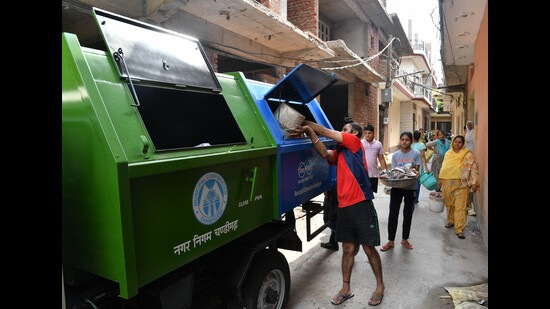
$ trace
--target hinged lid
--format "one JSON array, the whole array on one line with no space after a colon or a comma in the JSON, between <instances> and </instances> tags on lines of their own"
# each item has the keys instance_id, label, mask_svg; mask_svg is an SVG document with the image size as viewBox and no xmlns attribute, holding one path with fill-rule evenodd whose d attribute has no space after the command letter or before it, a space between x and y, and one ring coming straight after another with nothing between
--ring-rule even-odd
<instances>
[{"instance_id":1,"label":"hinged lid","mask_svg":"<svg viewBox=\"0 0 550 309\"><path fill-rule=\"evenodd\" d=\"M328 87L335 83L338 79L332 75L326 73L305 64L299 64L264 95L264 100L272 99L287 102L291 101L306 104L312 100Z\"/></svg>"},{"instance_id":2,"label":"hinged lid","mask_svg":"<svg viewBox=\"0 0 550 309\"><path fill-rule=\"evenodd\" d=\"M199 41L197 39L168 30L150 25L118 15L94 7L93 13L109 51L118 66L120 76L127 79L129 74L132 80L166 83L178 87L196 87L221 92L221 87ZM122 51L123 59L114 56Z\"/></svg>"}]
</instances>

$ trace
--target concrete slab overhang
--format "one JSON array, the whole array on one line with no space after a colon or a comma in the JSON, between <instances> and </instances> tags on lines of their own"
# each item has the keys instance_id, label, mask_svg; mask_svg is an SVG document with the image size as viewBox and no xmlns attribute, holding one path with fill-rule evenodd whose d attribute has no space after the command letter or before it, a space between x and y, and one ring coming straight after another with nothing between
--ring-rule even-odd
<instances>
[{"instance_id":1,"label":"concrete slab overhang","mask_svg":"<svg viewBox=\"0 0 550 309\"><path fill-rule=\"evenodd\" d=\"M358 78L370 83L377 83L385 81L385 77L377 72L372 68L360 57L347 47L343 40L336 40L332 41L327 41L327 46L335 52L334 58L326 62L324 67L322 69L329 71L331 67L333 71L341 70L346 70L354 74Z\"/></svg>"},{"instance_id":2,"label":"concrete slab overhang","mask_svg":"<svg viewBox=\"0 0 550 309\"><path fill-rule=\"evenodd\" d=\"M323 41L319 40L316 36L305 32L256 1L249 0L183 1L165 1L146 17L160 24L167 22L172 16L180 11L197 17L220 28L247 38L253 43L263 46L275 53L270 55L269 51L265 52L266 62L275 63L274 58L282 59L280 64L294 66L297 58L304 61L315 61L334 57L334 51L330 50ZM227 48L228 44L218 44L217 48L239 55L239 51L232 48ZM245 51L241 51L242 57L251 58ZM216 40L212 40L213 44L218 43ZM252 57L259 60L257 55Z\"/></svg>"},{"instance_id":3,"label":"concrete slab overhang","mask_svg":"<svg viewBox=\"0 0 550 309\"><path fill-rule=\"evenodd\" d=\"M446 86L453 86L465 84L468 78L468 65L474 64L474 47L483 17L485 9L488 4L488 0L473 0L447 1L439 0L440 30L441 43L440 50L441 58Z\"/></svg>"},{"instance_id":4,"label":"concrete slab overhang","mask_svg":"<svg viewBox=\"0 0 550 309\"><path fill-rule=\"evenodd\" d=\"M250 0L203 0L199 1L179 0L149 0L145 1L133 0L63 0L63 27L74 33L87 33L86 37L80 38L90 43L102 41L98 31L86 31L86 29L95 29L91 15L91 7L94 5L118 14L156 25L174 31L191 35L200 39L202 44L242 58L267 64L285 66L290 68L301 62L318 62L320 67L341 67L343 63L323 61L363 60L349 49L342 40L324 42L315 35L305 32L256 1ZM365 63L338 70L337 74L344 76L348 79L359 78L367 82L377 83L386 79Z\"/></svg>"}]
</instances>

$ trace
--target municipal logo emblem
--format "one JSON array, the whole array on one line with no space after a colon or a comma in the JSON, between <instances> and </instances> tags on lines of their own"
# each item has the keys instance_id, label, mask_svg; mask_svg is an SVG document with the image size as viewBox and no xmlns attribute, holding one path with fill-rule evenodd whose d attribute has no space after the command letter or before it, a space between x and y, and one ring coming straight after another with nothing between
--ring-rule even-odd
<instances>
[{"instance_id":1,"label":"municipal logo emblem","mask_svg":"<svg viewBox=\"0 0 550 309\"><path fill-rule=\"evenodd\" d=\"M220 174L211 172L202 176L196 183L193 195L193 212L198 221L205 225L210 225L214 223L222 216L227 204L228 195L226 182Z\"/></svg>"},{"instance_id":2,"label":"municipal logo emblem","mask_svg":"<svg viewBox=\"0 0 550 309\"><path fill-rule=\"evenodd\" d=\"M313 162L312 162L310 157L308 157L305 162L300 162L298 166L298 174L299 178L303 178L307 175L311 175L311 174L313 170Z\"/></svg>"}]
</instances>

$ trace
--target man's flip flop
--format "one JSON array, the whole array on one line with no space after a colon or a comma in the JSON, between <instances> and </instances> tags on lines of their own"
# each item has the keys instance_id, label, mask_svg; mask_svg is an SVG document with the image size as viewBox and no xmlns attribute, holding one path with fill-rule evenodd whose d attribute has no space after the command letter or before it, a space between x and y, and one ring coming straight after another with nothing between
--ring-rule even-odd
<instances>
[{"instance_id":1,"label":"man's flip flop","mask_svg":"<svg viewBox=\"0 0 550 309\"><path fill-rule=\"evenodd\" d=\"M333 305L339 305L343 303L348 299L354 297L354 294L352 293L348 294L339 294L330 300Z\"/></svg>"},{"instance_id":2,"label":"man's flip flop","mask_svg":"<svg viewBox=\"0 0 550 309\"><path fill-rule=\"evenodd\" d=\"M373 293L368 301L368 305L372 306L376 306L380 304L381 303L384 296L384 295L379 296L375 296L374 293Z\"/></svg>"}]
</instances>

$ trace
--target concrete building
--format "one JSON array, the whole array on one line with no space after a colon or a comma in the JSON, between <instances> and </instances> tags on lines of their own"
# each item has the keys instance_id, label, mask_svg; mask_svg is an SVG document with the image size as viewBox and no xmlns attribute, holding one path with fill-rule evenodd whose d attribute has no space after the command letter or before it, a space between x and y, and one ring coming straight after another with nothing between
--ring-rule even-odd
<instances>
[{"instance_id":1,"label":"concrete building","mask_svg":"<svg viewBox=\"0 0 550 309\"><path fill-rule=\"evenodd\" d=\"M395 72L396 74L391 85L392 93L392 100L388 106L388 119L383 121L388 124L385 133L387 134L386 145L388 153L398 150L399 144L399 137L402 131L408 131L413 132L421 128L429 129L431 122L430 114L436 110L437 106L435 98L431 95L436 86L436 80L433 74L432 67L428 61L428 57L424 51L420 50L415 50L413 54L401 57L401 64Z\"/></svg>"},{"instance_id":2,"label":"concrete building","mask_svg":"<svg viewBox=\"0 0 550 309\"><path fill-rule=\"evenodd\" d=\"M475 143L474 150L479 166L481 189L475 196L474 200L478 221L485 243L488 249L488 107L488 2L476 0L452 1L440 0L440 27L442 40L441 49L441 58L443 63L445 91L444 99L445 109L449 111L452 122L452 132L456 134L463 134L465 125L468 120L473 121L475 132Z\"/></svg>"}]
</instances>

